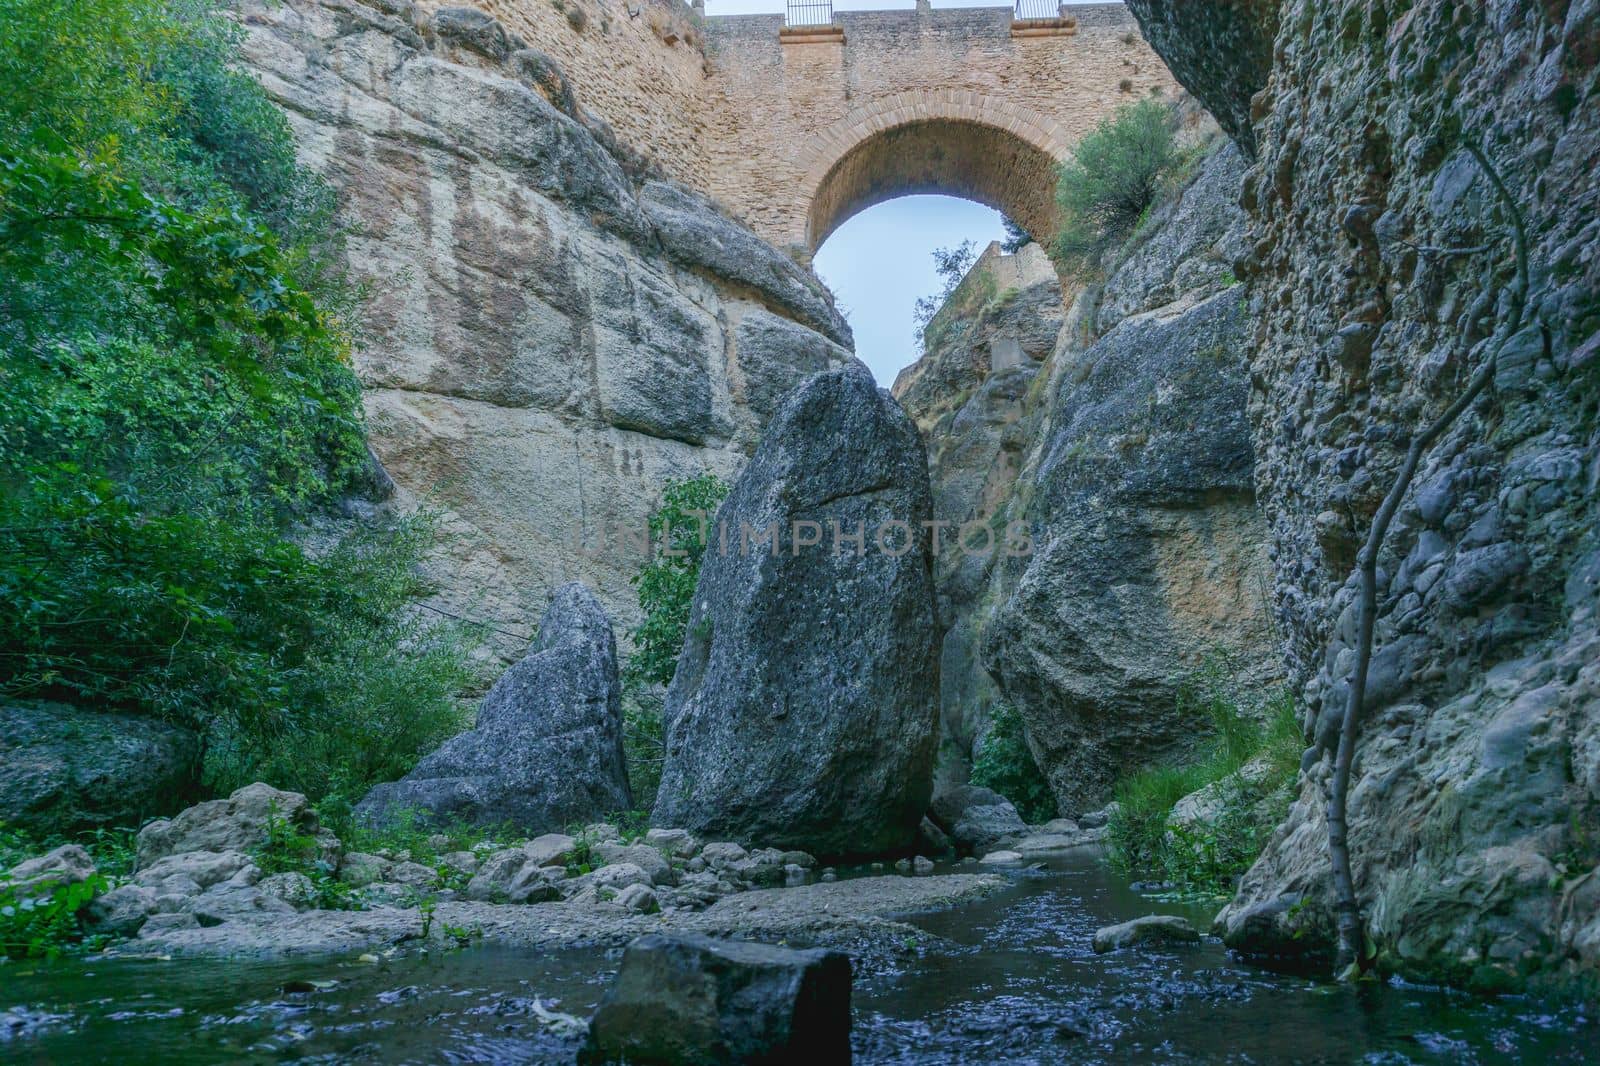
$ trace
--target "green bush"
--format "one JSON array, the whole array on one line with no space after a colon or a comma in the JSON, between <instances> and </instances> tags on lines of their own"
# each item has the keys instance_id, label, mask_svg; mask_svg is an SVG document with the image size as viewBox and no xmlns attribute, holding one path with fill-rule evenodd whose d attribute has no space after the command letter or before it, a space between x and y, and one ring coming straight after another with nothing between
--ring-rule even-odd
<instances>
[{"instance_id":1,"label":"green bush","mask_svg":"<svg viewBox=\"0 0 1600 1066\"><path fill-rule=\"evenodd\" d=\"M1132 876L1170 881L1193 893L1216 894L1230 892L1233 881L1252 864L1288 803L1298 771L1302 733L1288 692L1274 692L1257 705L1240 706L1240 697L1229 683L1226 663L1214 662L1199 670L1180 696L1180 711L1211 733L1210 743L1196 760L1182 765L1152 767L1122 779L1116 787L1117 808L1107 827L1107 851L1113 863ZM1187 825L1168 823L1172 810L1182 798L1209 786L1217 805L1214 817ZM1260 772L1246 779L1239 771L1250 762L1260 762Z\"/></svg>"},{"instance_id":2,"label":"green bush","mask_svg":"<svg viewBox=\"0 0 1600 1066\"><path fill-rule=\"evenodd\" d=\"M1062 222L1055 244L1056 257L1069 269L1081 273L1091 271L1100 258L1131 235L1147 211L1157 201L1184 161L1178 146L1173 108L1157 99L1149 97L1120 108L1082 138L1060 170L1056 195Z\"/></svg>"},{"instance_id":3,"label":"green bush","mask_svg":"<svg viewBox=\"0 0 1600 1066\"><path fill-rule=\"evenodd\" d=\"M81 882L66 884L48 883L22 892L0 877L0 957L18 960L34 958L53 958L83 942L86 935L78 913L109 886L109 881L97 874Z\"/></svg>"},{"instance_id":4,"label":"green bush","mask_svg":"<svg viewBox=\"0 0 1600 1066\"><path fill-rule=\"evenodd\" d=\"M1020 713L1010 704L1000 702L992 709L990 729L977 746L970 777L973 784L992 789L1009 799L1028 823L1039 824L1056 817L1057 808L1053 792L1035 760L1027 744Z\"/></svg>"},{"instance_id":5,"label":"green bush","mask_svg":"<svg viewBox=\"0 0 1600 1066\"><path fill-rule=\"evenodd\" d=\"M454 697L471 676L461 663L466 633L413 620L405 608L427 589L416 574L432 530L425 520L309 536L338 497L360 491L370 477L357 381L350 365L351 313L360 294L339 277L328 189L297 167L287 121L234 62L238 29L207 0L10 0L0 21L0 649L0 694L58 698L159 716L202 731L211 782L224 788L259 777L316 793L395 775L459 724Z\"/></svg>"},{"instance_id":6,"label":"green bush","mask_svg":"<svg viewBox=\"0 0 1600 1066\"><path fill-rule=\"evenodd\" d=\"M727 483L712 473L690 478L667 481L661 503L648 521L652 556L632 579L644 618L631 632L634 648L623 670L624 744L633 796L642 809L650 809L659 784L665 745L662 712L664 688L670 684L686 634L695 589L716 510L729 491Z\"/></svg>"}]
</instances>

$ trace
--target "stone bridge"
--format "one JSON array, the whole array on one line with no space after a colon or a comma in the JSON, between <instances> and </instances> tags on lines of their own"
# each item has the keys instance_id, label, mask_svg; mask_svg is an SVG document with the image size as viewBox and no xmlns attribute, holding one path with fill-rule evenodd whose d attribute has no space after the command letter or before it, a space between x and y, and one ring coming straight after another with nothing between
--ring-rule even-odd
<instances>
[{"instance_id":1,"label":"stone bridge","mask_svg":"<svg viewBox=\"0 0 1600 1066\"><path fill-rule=\"evenodd\" d=\"M1038 238L1056 229L1053 169L1080 136L1119 105L1151 92L1176 93L1176 84L1122 3L1063 6L1056 17L1018 21L1012 6L930 10L926 0L915 10L836 13L831 26L785 29L783 15L711 17L705 20L706 94L702 116L705 163L701 185L773 243L809 255L848 217L879 202L906 194L940 192L973 199L1003 211Z\"/></svg>"}]
</instances>

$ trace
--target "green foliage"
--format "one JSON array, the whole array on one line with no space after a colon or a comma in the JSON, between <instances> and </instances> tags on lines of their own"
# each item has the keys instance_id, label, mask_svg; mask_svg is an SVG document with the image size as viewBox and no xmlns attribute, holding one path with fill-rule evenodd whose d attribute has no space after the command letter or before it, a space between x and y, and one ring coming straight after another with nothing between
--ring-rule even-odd
<instances>
[{"instance_id":1,"label":"green foliage","mask_svg":"<svg viewBox=\"0 0 1600 1066\"><path fill-rule=\"evenodd\" d=\"M949 248L935 248L932 253L936 272L941 279L941 291L937 294L917 299L913 311L915 339L920 352L926 352L929 346L937 344L940 331L934 327L934 321L939 312L956 292L977 258L975 242L968 240Z\"/></svg>"},{"instance_id":2,"label":"green foliage","mask_svg":"<svg viewBox=\"0 0 1600 1066\"><path fill-rule=\"evenodd\" d=\"M1120 780L1116 790L1117 809L1107 827L1107 848L1113 863L1133 876L1171 881L1187 891L1207 895L1225 894L1259 854L1267 836L1286 807L1298 770L1302 735L1289 693L1278 691L1257 705L1241 707L1224 662L1214 660L1197 672L1180 696L1180 711L1211 732L1210 744L1197 760L1182 765L1151 767ZM1203 820L1182 824L1168 821L1180 799L1206 788L1213 812Z\"/></svg>"},{"instance_id":3,"label":"green foliage","mask_svg":"<svg viewBox=\"0 0 1600 1066\"><path fill-rule=\"evenodd\" d=\"M1056 240L1056 257L1070 269L1083 273L1093 268L1103 254L1121 244L1137 226L1180 168L1184 157L1177 144L1173 108L1151 97L1122 107L1081 139L1059 173L1057 196L1063 224Z\"/></svg>"},{"instance_id":4,"label":"green foliage","mask_svg":"<svg viewBox=\"0 0 1600 1066\"><path fill-rule=\"evenodd\" d=\"M222 788L269 775L278 785L320 793L394 776L459 725L453 696L471 680L462 660L466 634L413 620L404 609L427 590L416 573L432 532L425 520L323 535L312 551L306 527L339 496L361 490L369 471L348 322L358 294L337 275L329 190L297 166L286 120L233 60L238 29L207 0L5 0L0 18L0 494L0 694L55 697L161 716L206 733L210 781Z\"/></svg>"},{"instance_id":5,"label":"green foliage","mask_svg":"<svg viewBox=\"0 0 1600 1066\"><path fill-rule=\"evenodd\" d=\"M340 838L347 850L369 853L387 852L391 853L408 852L412 860L425 865L438 866L443 855L458 851L500 850L524 839L526 835L509 823L487 827L456 821L442 827L432 823L430 813L408 808L392 812L384 826L375 828L349 818L349 805L340 800L325 801L317 806L320 821Z\"/></svg>"},{"instance_id":6,"label":"green foliage","mask_svg":"<svg viewBox=\"0 0 1600 1066\"><path fill-rule=\"evenodd\" d=\"M1008 254L1015 254L1032 241L1032 237L1021 226L1008 216L1002 218L1004 234L1001 244L1002 250Z\"/></svg>"},{"instance_id":7,"label":"green foliage","mask_svg":"<svg viewBox=\"0 0 1600 1066\"><path fill-rule=\"evenodd\" d=\"M684 642L701 562L710 539L715 513L730 489L724 480L710 473L665 483L661 504L648 520L652 556L632 579L644 618L631 632L634 648L623 672L624 741L633 795L640 805L650 807L659 784L664 750L662 715L663 689L671 680Z\"/></svg>"},{"instance_id":8,"label":"green foliage","mask_svg":"<svg viewBox=\"0 0 1600 1066\"><path fill-rule=\"evenodd\" d=\"M1011 704L999 703L993 708L990 728L977 748L970 777L973 784L992 789L1009 799L1027 823L1038 824L1056 817L1057 810L1054 794L1028 747L1020 714Z\"/></svg>"},{"instance_id":9,"label":"green foliage","mask_svg":"<svg viewBox=\"0 0 1600 1066\"><path fill-rule=\"evenodd\" d=\"M338 879L334 867L320 856L317 839L298 831L281 818L274 807L269 812L266 841L251 856L263 875L286 873L301 873L311 882L312 898L306 901L319 910L363 910L366 906L357 891Z\"/></svg>"},{"instance_id":10,"label":"green foliage","mask_svg":"<svg viewBox=\"0 0 1600 1066\"><path fill-rule=\"evenodd\" d=\"M85 933L78 913L109 886L107 879L97 874L81 882L68 884L48 883L22 891L0 878L0 957L13 959L52 958L85 942Z\"/></svg>"}]
</instances>

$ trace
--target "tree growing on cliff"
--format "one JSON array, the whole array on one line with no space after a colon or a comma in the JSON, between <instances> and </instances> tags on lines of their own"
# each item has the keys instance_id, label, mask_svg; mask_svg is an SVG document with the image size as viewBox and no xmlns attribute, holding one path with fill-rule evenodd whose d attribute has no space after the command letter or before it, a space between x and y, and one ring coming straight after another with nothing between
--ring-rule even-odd
<instances>
[{"instance_id":1,"label":"tree growing on cliff","mask_svg":"<svg viewBox=\"0 0 1600 1066\"><path fill-rule=\"evenodd\" d=\"M1082 138L1060 170L1056 196L1063 222L1054 246L1057 259L1070 270L1080 273L1091 271L1103 255L1126 240L1178 171L1184 155L1177 144L1175 115L1171 107L1157 99L1148 97L1119 109Z\"/></svg>"},{"instance_id":2,"label":"tree growing on cliff","mask_svg":"<svg viewBox=\"0 0 1600 1066\"><path fill-rule=\"evenodd\" d=\"M919 353L926 351L927 344L931 342L928 333L935 317L958 288L977 258L976 246L972 240L966 240L953 247L935 248L932 252L936 273L942 281L939 293L920 298L914 305L913 314L915 339Z\"/></svg>"}]
</instances>

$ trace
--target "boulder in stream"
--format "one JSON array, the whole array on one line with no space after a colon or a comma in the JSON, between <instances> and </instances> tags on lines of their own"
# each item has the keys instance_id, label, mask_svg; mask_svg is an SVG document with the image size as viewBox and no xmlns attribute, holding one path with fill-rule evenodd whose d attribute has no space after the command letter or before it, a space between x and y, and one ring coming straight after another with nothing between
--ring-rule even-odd
<instances>
[{"instance_id":1,"label":"boulder in stream","mask_svg":"<svg viewBox=\"0 0 1600 1066\"><path fill-rule=\"evenodd\" d=\"M1094 953L1101 954L1144 943L1194 942L1199 940L1199 934L1185 918L1171 915L1147 915L1129 921L1099 929L1094 935L1092 945Z\"/></svg>"},{"instance_id":2,"label":"boulder in stream","mask_svg":"<svg viewBox=\"0 0 1600 1066\"><path fill-rule=\"evenodd\" d=\"M581 1062L711 1066L754 1063L784 1064L847 1063L851 1061L850 1024L851 963L845 954L823 949L800 950L750 942L715 940L707 937L648 935L629 944L614 982L604 994L592 1018Z\"/></svg>"},{"instance_id":3,"label":"boulder in stream","mask_svg":"<svg viewBox=\"0 0 1600 1066\"><path fill-rule=\"evenodd\" d=\"M715 839L756 842L828 856L881 854L910 848L927 805L937 737L938 639L926 526L931 510L925 449L914 425L860 363L816 376L789 395L718 513L694 597L686 640L665 704L666 758L653 820Z\"/></svg>"}]
</instances>

